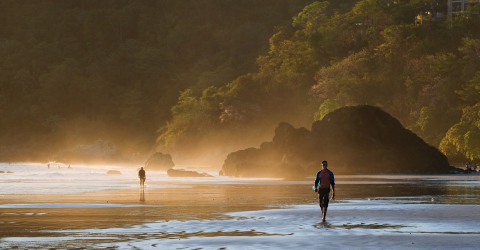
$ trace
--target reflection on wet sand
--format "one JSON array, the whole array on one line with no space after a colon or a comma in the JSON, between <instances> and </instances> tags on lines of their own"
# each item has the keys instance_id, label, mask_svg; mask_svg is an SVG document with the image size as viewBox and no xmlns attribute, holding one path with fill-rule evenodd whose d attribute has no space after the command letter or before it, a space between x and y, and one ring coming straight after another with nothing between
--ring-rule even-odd
<instances>
[{"instance_id":1,"label":"reflection on wet sand","mask_svg":"<svg viewBox=\"0 0 480 250\"><path fill-rule=\"evenodd\" d=\"M143 201L145 201L145 190L146 189L142 188L140 190L140 200L143 204Z\"/></svg>"},{"instance_id":2,"label":"reflection on wet sand","mask_svg":"<svg viewBox=\"0 0 480 250\"><path fill-rule=\"evenodd\" d=\"M48 196L0 196L0 233L6 245L0 246L34 248L40 244L29 245L20 241L21 237L32 237L32 239L51 239L45 246L66 247L72 246L79 247L89 244L110 244L129 241L133 238L150 243L155 239L175 239L190 240L209 237L280 236L296 237L309 228L341 232L337 230L380 230L401 233L414 233L477 234L475 230L466 231L444 230L437 233L424 223L420 228L414 223L420 223L424 217L429 215L418 210L412 211L405 210L394 220L389 219L392 212L389 208L401 209L414 205L442 206L438 204L461 204L480 205L480 185L478 180L453 178L453 180L403 179L365 178L363 183L359 178L338 176L337 193L337 202L332 202L329 211L333 217L325 224L319 223L320 209L312 204L317 204L316 196L311 190L311 182L304 182L259 181L242 184L220 183L203 184L161 183L153 183L149 185L175 185L175 187L158 189L153 188L121 190L74 195ZM286 211L293 205L306 205L313 207L303 217L285 215L273 216L250 214L246 211L282 208ZM450 211L435 207L434 215L447 221ZM64 206L15 206L7 204L79 204ZM50 241L64 236L65 242L56 244ZM408 223L398 219L412 217L418 220ZM464 208L460 213L476 216ZM362 200L366 203L344 203ZM368 206L376 211L364 210ZM98 207L81 204L98 204Z\"/></svg>"}]
</instances>

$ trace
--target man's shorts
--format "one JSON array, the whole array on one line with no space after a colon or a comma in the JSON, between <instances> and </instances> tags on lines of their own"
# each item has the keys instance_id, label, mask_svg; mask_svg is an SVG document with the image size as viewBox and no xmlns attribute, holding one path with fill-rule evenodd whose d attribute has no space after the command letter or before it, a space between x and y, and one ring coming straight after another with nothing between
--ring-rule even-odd
<instances>
[{"instance_id":1,"label":"man's shorts","mask_svg":"<svg viewBox=\"0 0 480 250\"><path fill-rule=\"evenodd\" d=\"M321 208L326 207L328 207L329 199L330 188L319 188L318 190L319 200L319 204Z\"/></svg>"}]
</instances>

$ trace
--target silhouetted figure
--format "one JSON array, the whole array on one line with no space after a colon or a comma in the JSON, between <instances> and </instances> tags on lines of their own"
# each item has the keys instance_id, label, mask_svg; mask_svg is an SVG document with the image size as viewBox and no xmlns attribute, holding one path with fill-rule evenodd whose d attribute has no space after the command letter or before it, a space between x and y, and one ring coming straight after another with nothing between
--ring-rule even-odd
<instances>
[{"instance_id":1,"label":"silhouetted figure","mask_svg":"<svg viewBox=\"0 0 480 250\"><path fill-rule=\"evenodd\" d=\"M335 188L334 175L331 171L327 169L328 165L327 161L322 161L322 169L317 173L314 186L315 186L315 190L318 194L319 199L319 203L322 213L322 221L326 221L327 208L328 208L330 189L330 185L332 188L332 200L335 196Z\"/></svg>"},{"instance_id":2,"label":"silhouetted figure","mask_svg":"<svg viewBox=\"0 0 480 250\"><path fill-rule=\"evenodd\" d=\"M58 165L59 170L60 168L60 166Z\"/></svg>"},{"instance_id":3,"label":"silhouetted figure","mask_svg":"<svg viewBox=\"0 0 480 250\"><path fill-rule=\"evenodd\" d=\"M50 168L50 164L47 164L48 168Z\"/></svg>"},{"instance_id":4,"label":"silhouetted figure","mask_svg":"<svg viewBox=\"0 0 480 250\"><path fill-rule=\"evenodd\" d=\"M140 186L143 187L144 187L144 184L146 179L146 175L145 170L144 171L142 166L140 170L139 169L138 175L140 179Z\"/></svg>"},{"instance_id":5,"label":"silhouetted figure","mask_svg":"<svg viewBox=\"0 0 480 250\"><path fill-rule=\"evenodd\" d=\"M69 165L68 164L68 169L72 169L73 168Z\"/></svg>"},{"instance_id":6,"label":"silhouetted figure","mask_svg":"<svg viewBox=\"0 0 480 250\"><path fill-rule=\"evenodd\" d=\"M470 173L471 171L471 164L472 163L468 162L466 168L467 173Z\"/></svg>"}]
</instances>

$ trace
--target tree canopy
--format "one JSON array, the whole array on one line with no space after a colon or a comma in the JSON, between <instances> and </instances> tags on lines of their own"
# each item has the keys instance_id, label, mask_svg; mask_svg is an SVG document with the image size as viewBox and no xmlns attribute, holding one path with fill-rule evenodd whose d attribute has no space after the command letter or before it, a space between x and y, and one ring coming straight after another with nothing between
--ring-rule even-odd
<instances>
[{"instance_id":1,"label":"tree canopy","mask_svg":"<svg viewBox=\"0 0 480 250\"><path fill-rule=\"evenodd\" d=\"M312 0L264 0L152 1L136 0L132 1L56 0L35 1L27 0L0 0L0 160L28 160L43 161L58 150L71 149L80 144L91 144L100 139L112 140L123 153L149 152L155 144L159 128L166 126L169 120L174 119L170 110L176 104L181 92L190 89L197 95L212 86L220 87L242 75L254 70L255 58L268 51L268 38L274 33L274 27L285 23Z\"/></svg>"},{"instance_id":2,"label":"tree canopy","mask_svg":"<svg viewBox=\"0 0 480 250\"><path fill-rule=\"evenodd\" d=\"M342 106L365 104L379 106L400 120L403 125L413 131L430 144L439 148L453 159L480 159L476 147L477 131L475 126L465 127L464 123L465 109L472 109L478 102L479 65L480 20L472 10L448 22L433 22L415 26L413 20L424 0L401 1L362 0L355 3L348 12L330 11L332 1L314 2L293 17L290 24L276 27L276 33L271 36L268 54L257 57L258 69L227 84L208 89L209 97L208 107L195 110L195 117L202 117L202 121L187 118L194 112L174 113L174 118L160 139L171 138L181 126L184 131L196 130L198 136L177 137L177 145L210 142L223 131L243 131L243 137L222 137L216 145L229 145L256 138L265 138L257 134L268 134L264 128L281 121L291 122L296 125L306 125L313 120L320 120L328 113ZM206 100L205 94L190 97L202 103ZM176 110L183 104L181 100L172 110ZM210 128L199 133L200 128ZM462 146L457 146L456 141L461 141Z\"/></svg>"},{"instance_id":3,"label":"tree canopy","mask_svg":"<svg viewBox=\"0 0 480 250\"><path fill-rule=\"evenodd\" d=\"M224 156L231 151L258 145L272 136L271 131L281 122L288 122L296 126L307 126L339 107L362 104L377 105L394 116L406 127L453 159L480 160L477 142L480 117L474 114L478 108L480 92L480 22L477 12L478 6L448 22L427 22L415 27L414 19L425 0L338 0L334 1L290 0L120 1L66 0L33 1L29 0L11 1L0 1L0 160L45 160L53 153L102 139L112 140L122 153L141 152L145 154L153 149L164 151L185 159L215 156Z\"/></svg>"}]
</instances>

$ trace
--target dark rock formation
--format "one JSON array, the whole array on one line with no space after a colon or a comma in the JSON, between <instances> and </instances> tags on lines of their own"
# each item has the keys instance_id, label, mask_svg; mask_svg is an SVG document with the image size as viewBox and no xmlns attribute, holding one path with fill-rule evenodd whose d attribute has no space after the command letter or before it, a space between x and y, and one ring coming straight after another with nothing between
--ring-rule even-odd
<instances>
[{"instance_id":1,"label":"dark rock formation","mask_svg":"<svg viewBox=\"0 0 480 250\"><path fill-rule=\"evenodd\" d=\"M6 172L9 173L13 173L15 172L9 171Z\"/></svg>"},{"instance_id":2,"label":"dark rock formation","mask_svg":"<svg viewBox=\"0 0 480 250\"><path fill-rule=\"evenodd\" d=\"M92 164L113 163L118 162L122 160L121 154L117 147L110 141L98 140L92 145L80 145L70 150L62 150L57 153L52 159L57 162L61 162L67 164Z\"/></svg>"},{"instance_id":3,"label":"dark rock formation","mask_svg":"<svg viewBox=\"0 0 480 250\"><path fill-rule=\"evenodd\" d=\"M5 171L0 171L0 173L5 173Z\"/></svg>"},{"instance_id":4,"label":"dark rock formation","mask_svg":"<svg viewBox=\"0 0 480 250\"><path fill-rule=\"evenodd\" d=\"M329 161L329 168L337 174L373 174L416 173L420 174L437 173L448 173L452 170L445 155L426 143L411 131L404 128L400 122L387 113L377 107L364 105L360 106L344 107L327 114L321 121L313 123L311 132L304 128L296 128L286 123L280 123L275 132L272 142L264 142L259 149L251 148L230 153L224 163L219 175L243 177L296 177L315 174L320 168L318 162L324 160Z\"/></svg>"},{"instance_id":5,"label":"dark rock formation","mask_svg":"<svg viewBox=\"0 0 480 250\"><path fill-rule=\"evenodd\" d=\"M214 177L210 175L205 173L200 173L193 171L187 171L183 169L179 169L173 170L175 169L171 169L167 170L167 175L170 177Z\"/></svg>"},{"instance_id":6,"label":"dark rock formation","mask_svg":"<svg viewBox=\"0 0 480 250\"><path fill-rule=\"evenodd\" d=\"M164 154L160 152L157 152L151 156L147 161L145 164L145 170L156 171L164 171L170 169L175 165L172 160L172 158L170 154Z\"/></svg>"},{"instance_id":7,"label":"dark rock formation","mask_svg":"<svg viewBox=\"0 0 480 250\"><path fill-rule=\"evenodd\" d=\"M108 173L106 174L111 175L121 175L121 172L117 170L110 170L106 172Z\"/></svg>"}]
</instances>

